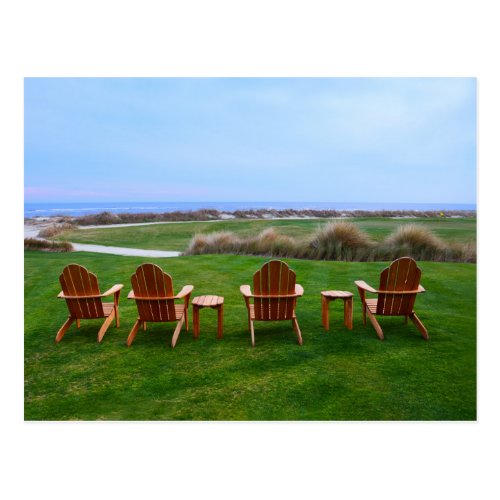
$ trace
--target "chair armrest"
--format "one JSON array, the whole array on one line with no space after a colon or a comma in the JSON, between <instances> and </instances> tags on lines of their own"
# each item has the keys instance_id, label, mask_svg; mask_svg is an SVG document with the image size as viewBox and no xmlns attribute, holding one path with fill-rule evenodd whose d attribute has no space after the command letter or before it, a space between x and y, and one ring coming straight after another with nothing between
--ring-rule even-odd
<instances>
[{"instance_id":1,"label":"chair armrest","mask_svg":"<svg viewBox=\"0 0 500 500\"><path fill-rule=\"evenodd\" d=\"M356 286L361 289L372 293L378 293L378 291L376 290L365 282L366 281L358 280L356 281L355 282Z\"/></svg>"},{"instance_id":2,"label":"chair armrest","mask_svg":"<svg viewBox=\"0 0 500 500\"><path fill-rule=\"evenodd\" d=\"M183 298L188 295L193 291L194 287L193 285L187 285L183 287L179 294L174 297L174 299L178 299Z\"/></svg>"},{"instance_id":3,"label":"chair armrest","mask_svg":"<svg viewBox=\"0 0 500 500\"><path fill-rule=\"evenodd\" d=\"M296 284L295 287L295 295L298 297L303 296L304 292L304 291L303 287L299 284Z\"/></svg>"},{"instance_id":4,"label":"chair armrest","mask_svg":"<svg viewBox=\"0 0 500 500\"><path fill-rule=\"evenodd\" d=\"M251 298L252 296L251 289L249 285L241 285L240 287L240 291L245 298Z\"/></svg>"},{"instance_id":5,"label":"chair armrest","mask_svg":"<svg viewBox=\"0 0 500 500\"><path fill-rule=\"evenodd\" d=\"M125 285L121 284L115 284L114 286L105 292L101 294L101 297L105 297L116 293L120 291L123 287Z\"/></svg>"},{"instance_id":6,"label":"chair armrest","mask_svg":"<svg viewBox=\"0 0 500 500\"><path fill-rule=\"evenodd\" d=\"M68 299L84 299L101 298L102 296L101 294L93 295L81 295L73 296L65 295L63 291L62 291L58 294L57 298Z\"/></svg>"},{"instance_id":7,"label":"chair armrest","mask_svg":"<svg viewBox=\"0 0 500 500\"><path fill-rule=\"evenodd\" d=\"M127 298L128 299L134 299L136 298L133 290L131 290L128 295Z\"/></svg>"},{"instance_id":8,"label":"chair armrest","mask_svg":"<svg viewBox=\"0 0 500 500\"><path fill-rule=\"evenodd\" d=\"M419 294L420 293L426 292L425 288L421 285L419 285L418 290Z\"/></svg>"}]
</instances>

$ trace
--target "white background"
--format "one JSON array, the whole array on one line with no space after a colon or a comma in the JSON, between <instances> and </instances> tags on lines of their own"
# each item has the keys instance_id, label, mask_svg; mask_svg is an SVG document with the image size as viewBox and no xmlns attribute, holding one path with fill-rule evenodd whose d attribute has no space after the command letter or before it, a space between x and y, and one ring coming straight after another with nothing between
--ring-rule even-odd
<instances>
[{"instance_id":1,"label":"white background","mask_svg":"<svg viewBox=\"0 0 500 500\"><path fill-rule=\"evenodd\" d=\"M493 2L481 1L302 1L148 1L43 1L2 2L0 8L0 166L2 174L2 341L0 345L1 389L0 492L3 498L97 499L102 498L372 498L397 499L430 498L499 498L498 472L499 426L499 321L494 301L498 280L498 216L495 212L500 129L498 125L500 81L498 67L499 28ZM478 78L478 157L479 213L478 423L109 423L36 423L23 421L23 271L22 248L23 186L23 78L29 76L470 76Z\"/></svg>"}]
</instances>

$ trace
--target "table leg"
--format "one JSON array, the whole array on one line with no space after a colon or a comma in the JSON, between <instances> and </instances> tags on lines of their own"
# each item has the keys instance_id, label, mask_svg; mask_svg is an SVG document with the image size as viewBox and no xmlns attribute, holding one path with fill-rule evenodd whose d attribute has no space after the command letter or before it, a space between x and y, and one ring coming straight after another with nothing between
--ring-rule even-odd
<instances>
[{"instance_id":1,"label":"table leg","mask_svg":"<svg viewBox=\"0 0 500 500\"><path fill-rule=\"evenodd\" d=\"M329 330L329 311L328 307L329 305L329 301L325 298L327 297L322 296L322 322L325 329L325 330Z\"/></svg>"},{"instance_id":2,"label":"table leg","mask_svg":"<svg viewBox=\"0 0 500 500\"><path fill-rule=\"evenodd\" d=\"M193 337L195 338L199 338L199 308L195 305L193 305Z\"/></svg>"},{"instance_id":3,"label":"table leg","mask_svg":"<svg viewBox=\"0 0 500 500\"><path fill-rule=\"evenodd\" d=\"M223 304L222 304L217 308L218 324L218 333L217 338L222 340L223 336Z\"/></svg>"},{"instance_id":4,"label":"table leg","mask_svg":"<svg viewBox=\"0 0 500 500\"><path fill-rule=\"evenodd\" d=\"M352 330L353 326L353 298L351 297L347 297L344 301L344 324L348 329Z\"/></svg>"}]
</instances>

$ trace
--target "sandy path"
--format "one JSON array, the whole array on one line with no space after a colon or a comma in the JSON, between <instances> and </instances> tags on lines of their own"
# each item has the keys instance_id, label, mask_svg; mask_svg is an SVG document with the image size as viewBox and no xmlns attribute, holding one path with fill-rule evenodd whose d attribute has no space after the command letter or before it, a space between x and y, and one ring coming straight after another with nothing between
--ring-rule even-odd
<instances>
[{"instance_id":1,"label":"sandy path","mask_svg":"<svg viewBox=\"0 0 500 500\"><path fill-rule=\"evenodd\" d=\"M142 249L109 246L88 244L71 243L76 251L92 252L126 256L152 257L161 258L178 257L182 252L172 251L166 251Z\"/></svg>"}]
</instances>

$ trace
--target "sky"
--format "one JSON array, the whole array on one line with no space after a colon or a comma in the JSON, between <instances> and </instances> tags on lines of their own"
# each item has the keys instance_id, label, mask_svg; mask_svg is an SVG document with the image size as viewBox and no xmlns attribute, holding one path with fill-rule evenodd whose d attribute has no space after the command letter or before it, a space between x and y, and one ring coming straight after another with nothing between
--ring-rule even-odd
<instances>
[{"instance_id":1,"label":"sky","mask_svg":"<svg viewBox=\"0 0 500 500\"><path fill-rule=\"evenodd\" d=\"M25 177L25 202L188 201L264 201L476 203L476 80L472 78L26 78L24 83Z\"/></svg>"}]
</instances>

